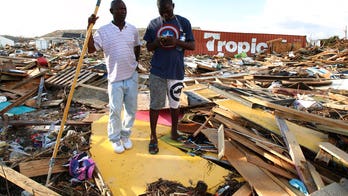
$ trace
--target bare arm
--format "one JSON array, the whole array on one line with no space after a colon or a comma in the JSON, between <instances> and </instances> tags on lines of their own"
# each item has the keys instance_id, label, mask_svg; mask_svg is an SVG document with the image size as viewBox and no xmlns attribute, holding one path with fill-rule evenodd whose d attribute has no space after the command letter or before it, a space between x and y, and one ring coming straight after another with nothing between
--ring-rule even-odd
<instances>
[{"instance_id":1,"label":"bare arm","mask_svg":"<svg viewBox=\"0 0 348 196\"><path fill-rule=\"evenodd\" d=\"M88 41L88 52L91 53L95 52L96 50L95 45L94 47L94 43L93 34L91 30L91 34ZM93 24L93 26L98 18L99 17L97 17L93 14L88 18L88 29L91 24Z\"/></svg>"}]
</instances>

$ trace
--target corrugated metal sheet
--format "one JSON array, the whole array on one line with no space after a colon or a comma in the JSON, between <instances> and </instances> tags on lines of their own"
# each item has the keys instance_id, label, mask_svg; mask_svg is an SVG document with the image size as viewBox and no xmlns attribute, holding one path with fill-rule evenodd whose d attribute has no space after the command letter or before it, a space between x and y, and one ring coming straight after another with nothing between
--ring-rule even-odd
<instances>
[{"instance_id":1,"label":"corrugated metal sheet","mask_svg":"<svg viewBox=\"0 0 348 196\"><path fill-rule=\"evenodd\" d=\"M267 42L273 40L281 38L279 42L286 44L295 44L296 46L305 47L306 45L306 36L294 35L270 34L245 33L225 32L210 31L200 30L193 30L194 35L196 43L196 49L193 51L186 51L185 55L200 55L204 54L211 55L216 55L219 53L224 53L225 56L233 56L239 53L245 52L249 55L252 55L261 51L268 48L269 46Z\"/></svg>"}]
</instances>

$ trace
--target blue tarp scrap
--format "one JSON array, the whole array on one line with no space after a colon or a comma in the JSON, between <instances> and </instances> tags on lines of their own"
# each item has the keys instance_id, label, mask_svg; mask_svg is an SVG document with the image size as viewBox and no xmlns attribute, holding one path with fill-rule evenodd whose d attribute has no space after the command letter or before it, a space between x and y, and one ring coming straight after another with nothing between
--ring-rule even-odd
<instances>
[{"instance_id":1,"label":"blue tarp scrap","mask_svg":"<svg viewBox=\"0 0 348 196\"><path fill-rule=\"evenodd\" d=\"M25 113L31 112L36 110L37 109L25 106L17 106L10 109L10 110L6 112L7 114L18 115ZM1 111L12 103L7 101L8 102L1 102L0 105L0 111Z\"/></svg>"}]
</instances>

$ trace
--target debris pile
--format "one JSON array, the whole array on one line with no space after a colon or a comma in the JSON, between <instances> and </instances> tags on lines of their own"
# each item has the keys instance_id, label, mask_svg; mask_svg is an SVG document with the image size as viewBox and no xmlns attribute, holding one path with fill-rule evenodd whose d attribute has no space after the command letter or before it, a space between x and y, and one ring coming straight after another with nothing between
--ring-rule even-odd
<instances>
[{"instance_id":1,"label":"debris pile","mask_svg":"<svg viewBox=\"0 0 348 196\"><path fill-rule=\"evenodd\" d=\"M178 129L189 136L181 148L193 155L201 156L225 167L235 170L239 177L234 176L232 181L226 180L225 184L217 188L216 195L230 195L235 192L241 192L249 194L267 195L271 192L298 195L319 192L326 189L332 184L342 187L341 179L347 178L348 123L347 100L348 40L333 39L323 40L322 46L316 46L280 53L271 50L251 57L241 54L233 58L221 55L211 56L200 55L185 57L186 71L185 86L181 104L183 116ZM48 50L37 50L27 42L20 46L3 48L0 54L0 155L2 167L1 184L8 184L0 189L1 195L14 190L18 185L14 179L10 180L7 172L33 181L38 188L44 190L40 185L44 183L59 128L61 116L80 54L81 40L75 39L60 39L51 41L52 45ZM85 57L61 142L54 172L55 176L48 187L61 195L103 195L109 192L101 177L96 166L93 177L87 180L73 180L66 165L74 155L89 151L90 125L97 116L106 114L108 105L106 71L101 52ZM197 182L196 187L185 187L177 183L160 179L156 182L149 183L146 195L198 195L207 193L203 182ZM149 98L147 83L151 56L144 49L140 62L140 87L138 108L144 110L148 109ZM36 62L41 55L47 59L47 66L42 66ZM290 184L294 178L304 183L304 190L298 183ZM30 189L24 186L20 192ZM207 156L209 152L218 156Z\"/></svg>"}]
</instances>

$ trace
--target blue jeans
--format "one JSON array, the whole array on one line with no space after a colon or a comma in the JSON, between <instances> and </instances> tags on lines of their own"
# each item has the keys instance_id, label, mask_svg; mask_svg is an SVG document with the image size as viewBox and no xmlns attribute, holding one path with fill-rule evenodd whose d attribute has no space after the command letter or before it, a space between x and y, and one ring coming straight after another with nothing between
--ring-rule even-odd
<instances>
[{"instance_id":1,"label":"blue jeans","mask_svg":"<svg viewBox=\"0 0 348 196\"><path fill-rule=\"evenodd\" d=\"M119 141L123 137L129 137L131 133L131 129L134 123L137 109L138 84L138 74L136 71L131 78L124 80L108 84L109 105L109 109L108 136L110 141L115 142ZM123 117L122 121L121 112L124 108Z\"/></svg>"}]
</instances>

